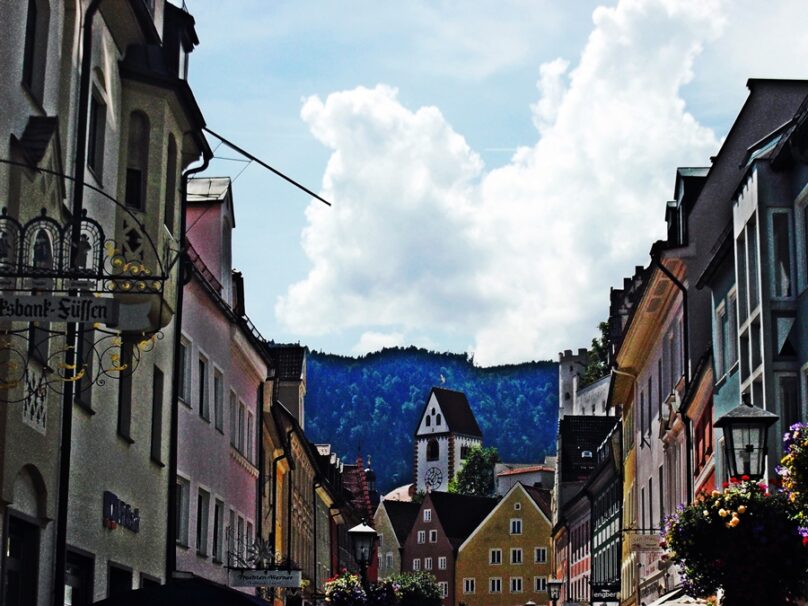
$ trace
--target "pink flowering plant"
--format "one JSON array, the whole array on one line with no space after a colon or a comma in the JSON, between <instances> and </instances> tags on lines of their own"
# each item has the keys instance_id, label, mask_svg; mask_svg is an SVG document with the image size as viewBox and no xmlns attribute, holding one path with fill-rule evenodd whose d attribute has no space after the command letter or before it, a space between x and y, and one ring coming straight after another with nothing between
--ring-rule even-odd
<instances>
[{"instance_id":1,"label":"pink flowering plant","mask_svg":"<svg viewBox=\"0 0 808 606\"><path fill-rule=\"evenodd\" d=\"M359 575L343 570L341 573L327 580L325 584L325 601L331 606L394 606L399 603L400 595L400 585L394 579L386 579L368 585L367 591L363 586Z\"/></svg>"},{"instance_id":2,"label":"pink flowering plant","mask_svg":"<svg viewBox=\"0 0 808 606\"><path fill-rule=\"evenodd\" d=\"M668 550L667 555L679 567L687 593L695 597L709 597L722 588L724 595L722 603L726 606L760 606L772 604L793 604L806 595L805 574L808 569L808 549L804 545L798 524L794 521L796 508L785 491L769 491L765 485L751 481L747 475L725 485L721 491L702 492L691 505L681 505L664 522L662 546Z\"/></svg>"},{"instance_id":3,"label":"pink flowering plant","mask_svg":"<svg viewBox=\"0 0 808 606\"><path fill-rule=\"evenodd\" d=\"M341 573L327 580L325 584L325 600L332 606L368 606L368 598L359 576L344 569Z\"/></svg>"},{"instance_id":4,"label":"pink flowering plant","mask_svg":"<svg viewBox=\"0 0 808 606\"><path fill-rule=\"evenodd\" d=\"M790 427L788 432L784 436L784 455L777 470L780 476L783 490L788 494L790 502L795 506L796 510L795 518L801 528L806 543L808 543L808 504L808 425L801 423L796 423Z\"/></svg>"}]
</instances>

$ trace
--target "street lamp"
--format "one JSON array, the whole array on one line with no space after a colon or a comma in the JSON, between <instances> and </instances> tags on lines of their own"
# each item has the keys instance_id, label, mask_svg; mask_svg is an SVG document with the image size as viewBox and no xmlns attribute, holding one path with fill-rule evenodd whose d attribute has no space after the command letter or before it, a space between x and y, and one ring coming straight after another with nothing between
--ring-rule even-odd
<instances>
[{"instance_id":1,"label":"street lamp","mask_svg":"<svg viewBox=\"0 0 808 606\"><path fill-rule=\"evenodd\" d=\"M537 605L534 601L530 600L523 605L525 606L537 606Z\"/></svg>"},{"instance_id":2,"label":"street lamp","mask_svg":"<svg viewBox=\"0 0 808 606\"><path fill-rule=\"evenodd\" d=\"M563 584L563 580L550 578L546 583L547 587L548 594L553 604L553 606L557 606L557 602L560 598L561 590Z\"/></svg>"},{"instance_id":3,"label":"street lamp","mask_svg":"<svg viewBox=\"0 0 808 606\"><path fill-rule=\"evenodd\" d=\"M725 453L729 468L731 477L739 477L745 475L754 480L760 479L764 473L767 448L768 429L779 419L778 415L752 405L749 399L749 394L743 394L742 403L715 421L715 427L722 428L725 439Z\"/></svg>"},{"instance_id":4,"label":"street lamp","mask_svg":"<svg viewBox=\"0 0 808 606\"><path fill-rule=\"evenodd\" d=\"M354 558L359 565L363 584L366 590L368 586L367 569L373 550L374 544L377 538L377 532L364 521L349 530L348 534L351 539L354 551Z\"/></svg>"}]
</instances>

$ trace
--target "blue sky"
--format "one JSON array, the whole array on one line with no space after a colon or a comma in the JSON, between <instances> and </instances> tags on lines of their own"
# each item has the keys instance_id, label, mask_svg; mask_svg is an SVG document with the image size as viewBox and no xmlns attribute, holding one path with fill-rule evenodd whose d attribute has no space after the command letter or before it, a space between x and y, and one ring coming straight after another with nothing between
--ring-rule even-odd
<instances>
[{"instance_id":1,"label":"blue sky","mask_svg":"<svg viewBox=\"0 0 808 606\"><path fill-rule=\"evenodd\" d=\"M334 202L328 209L253 163L235 181L234 265L245 274L248 312L265 336L279 341L296 341L333 353L364 353L386 345L419 345L438 350L473 353L482 366L554 357L560 349L586 346L608 311L608 289L647 260L651 242L662 236L664 203L671 196L676 166L707 164L745 99L748 77L807 77L808 41L802 29L808 9L802 1L775 2L763 13L751 0L623 0L616 2L521 0L490 2L298 2L186 0L202 42L193 55L189 79L210 127ZM236 176L245 165L231 160L217 160L208 174ZM236 159L236 154L220 146L216 155Z\"/></svg>"}]
</instances>

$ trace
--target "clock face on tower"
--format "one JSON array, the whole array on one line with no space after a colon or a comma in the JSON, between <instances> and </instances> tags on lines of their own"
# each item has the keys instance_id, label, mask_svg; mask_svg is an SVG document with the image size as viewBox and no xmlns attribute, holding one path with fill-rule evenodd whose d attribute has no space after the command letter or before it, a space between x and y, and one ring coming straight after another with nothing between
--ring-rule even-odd
<instances>
[{"instance_id":1,"label":"clock face on tower","mask_svg":"<svg viewBox=\"0 0 808 606\"><path fill-rule=\"evenodd\" d=\"M426 470L424 481L427 488L433 489L437 489L441 485L442 481L442 473L440 469L436 467L431 467Z\"/></svg>"}]
</instances>

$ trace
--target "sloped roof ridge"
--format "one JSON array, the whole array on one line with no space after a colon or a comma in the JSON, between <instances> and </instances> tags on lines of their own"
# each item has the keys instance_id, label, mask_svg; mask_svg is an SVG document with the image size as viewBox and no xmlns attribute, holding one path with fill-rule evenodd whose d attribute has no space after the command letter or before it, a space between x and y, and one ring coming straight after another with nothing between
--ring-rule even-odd
<instances>
[{"instance_id":1,"label":"sloped roof ridge","mask_svg":"<svg viewBox=\"0 0 808 606\"><path fill-rule=\"evenodd\" d=\"M466 396L464 392L438 387L433 387L430 394L434 393L440 405L449 428L453 432L482 438L482 433ZM429 399L427 398L427 406Z\"/></svg>"}]
</instances>

